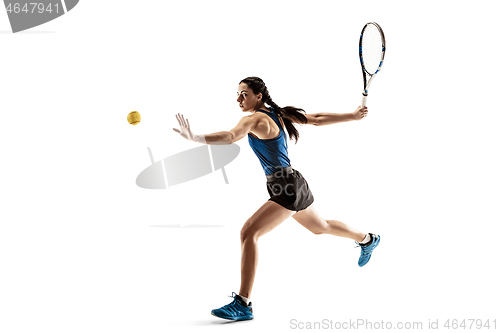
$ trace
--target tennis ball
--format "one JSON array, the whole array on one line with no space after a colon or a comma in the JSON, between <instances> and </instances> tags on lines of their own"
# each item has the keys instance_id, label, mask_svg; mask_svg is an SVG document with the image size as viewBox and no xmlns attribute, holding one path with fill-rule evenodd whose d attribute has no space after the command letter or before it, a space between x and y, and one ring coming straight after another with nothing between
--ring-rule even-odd
<instances>
[{"instance_id":1,"label":"tennis ball","mask_svg":"<svg viewBox=\"0 0 500 333\"><path fill-rule=\"evenodd\" d=\"M127 117L128 122L133 125L137 125L141 120L141 118L140 114L136 111L133 111L129 113Z\"/></svg>"}]
</instances>

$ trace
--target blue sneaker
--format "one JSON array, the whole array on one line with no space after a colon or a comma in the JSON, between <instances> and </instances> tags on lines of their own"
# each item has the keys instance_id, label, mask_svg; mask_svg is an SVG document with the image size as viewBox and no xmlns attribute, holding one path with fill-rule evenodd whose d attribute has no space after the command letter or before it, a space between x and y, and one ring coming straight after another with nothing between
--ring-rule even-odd
<instances>
[{"instance_id":1,"label":"blue sneaker","mask_svg":"<svg viewBox=\"0 0 500 333\"><path fill-rule=\"evenodd\" d=\"M251 301L247 306L241 297L234 292L232 292L232 296L228 296L235 298L232 302L218 309L211 310L211 314L217 317L230 320L249 320L254 318L253 313L252 305Z\"/></svg>"},{"instance_id":2,"label":"blue sneaker","mask_svg":"<svg viewBox=\"0 0 500 333\"><path fill-rule=\"evenodd\" d=\"M365 245L361 245L360 243L355 241L358 245L358 247L361 247L361 252L360 257L358 261L358 266L362 267L368 263L371 257L373 251L378 245L380 241L380 236L378 235L373 234L369 233L372 239L369 243Z\"/></svg>"}]
</instances>

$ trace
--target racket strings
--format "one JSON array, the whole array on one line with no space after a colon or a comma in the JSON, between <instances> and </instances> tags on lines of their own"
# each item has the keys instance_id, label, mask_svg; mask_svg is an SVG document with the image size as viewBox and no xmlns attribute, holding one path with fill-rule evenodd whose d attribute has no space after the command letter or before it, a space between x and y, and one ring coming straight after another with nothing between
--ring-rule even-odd
<instances>
[{"instance_id":1,"label":"racket strings","mask_svg":"<svg viewBox=\"0 0 500 333\"><path fill-rule=\"evenodd\" d=\"M383 51L383 41L380 33L377 27L372 24L368 24L365 29L362 36L361 41L361 53L364 66L366 71L370 74L374 74L377 70L382 59Z\"/></svg>"}]
</instances>

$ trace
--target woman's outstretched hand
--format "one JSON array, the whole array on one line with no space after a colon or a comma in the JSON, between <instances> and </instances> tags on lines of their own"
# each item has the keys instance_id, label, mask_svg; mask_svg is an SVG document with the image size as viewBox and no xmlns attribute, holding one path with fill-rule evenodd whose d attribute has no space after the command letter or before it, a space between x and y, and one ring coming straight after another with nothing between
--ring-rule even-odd
<instances>
[{"instance_id":1,"label":"woman's outstretched hand","mask_svg":"<svg viewBox=\"0 0 500 333\"><path fill-rule=\"evenodd\" d=\"M191 141L194 141L194 135L191 130L190 127L189 121L183 118L185 117L181 114L176 114L176 117L178 121L180 126L180 130L173 128L174 131L178 133L184 138Z\"/></svg>"},{"instance_id":2,"label":"woman's outstretched hand","mask_svg":"<svg viewBox=\"0 0 500 333\"><path fill-rule=\"evenodd\" d=\"M363 118L367 116L368 112L368 111L367 107L363 107L359 106L354 113L354 119L357 120L363 119Z\"/></svg>"}]
</instances>

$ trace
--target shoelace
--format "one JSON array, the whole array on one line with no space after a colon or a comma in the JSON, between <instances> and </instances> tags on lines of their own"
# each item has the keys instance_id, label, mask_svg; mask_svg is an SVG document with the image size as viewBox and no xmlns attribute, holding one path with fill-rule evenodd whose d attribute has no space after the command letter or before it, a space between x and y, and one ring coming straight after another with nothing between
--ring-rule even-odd
<instances>
[{"instance_id":1,"label":"shoelace","mask_svg":"<svg viewBox=\"0 0 500 333\"><path fill-rule=\"evenodd\" d=\"M361 247L361 255L366 255L372 252L372 249L367 250L368 246L361 245L361 244L357 242L358 245L353 248Z\"/></svg>"},{"instance_id":2,"label":"shoelace","mask_svg":"<svg viewBox=\"0 0 500 333\"><path fill-rule=\"evenodd\" d=\"M231 296L227 296L234 298L234 299L231 303L226 305L222 307L222 309L231 311L232 312L235 314L239 312L240 311L236 308L237 302L236 297L236 293L233 292Z\"/></svg>"}]
</instances>

